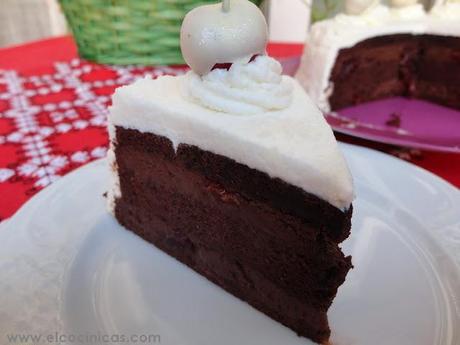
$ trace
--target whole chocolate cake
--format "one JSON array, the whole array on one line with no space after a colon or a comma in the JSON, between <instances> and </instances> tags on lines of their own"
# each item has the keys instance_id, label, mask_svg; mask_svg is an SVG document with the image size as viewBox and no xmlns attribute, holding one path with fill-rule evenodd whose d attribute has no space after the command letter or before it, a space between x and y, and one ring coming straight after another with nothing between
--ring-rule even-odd
<instances>
[{"instance_id":1,"label":"whole chocolate cake","mask_svg":"<svg viewBox=\"0 0 460 345\"><path fill-rule=\"evenodd\" d=\"M240 299L301 335L323 344L331 336L326 313L352 265L351 259L343 254L338 245L350 235L353 193L352 178L332 132L319 110L295 80L281 74L281 64L264 54L267 35L265 20L257 7L246 0L231 0L229 12L222 10L219 5L204 6L191 11L184 20L181 39L184 57L193 70L179 77L164 76L154 80L146 78L116 90L109 118L111 149L109 153L113 178L109 196L109 206L119 223ZM236 38L232 26L240 26ZM232 48L227 51L218 45ZM211 37L219 37L219 44ZM207 21L197 20L206 16Z\"/></svg>"},{"instance_id":2,"label":"whole chocolate cake","mask_svg":"<svg viewBox=\"0 0 460 345\"><path fill-rule=\"evenodd\" d=\"M347 0L347 14L340 14L331 19L318 22L312 26L301 65L296 76L312 98L325 112L379 99L398 96L428 100L445 106L460 109L460 3L447 1L434 7L427 13L421 5L412 0L393 0L390 7L371 2L365 7L366 1ZM358 3L364 7L357 8Z\"/></svg>"}]
</instances>

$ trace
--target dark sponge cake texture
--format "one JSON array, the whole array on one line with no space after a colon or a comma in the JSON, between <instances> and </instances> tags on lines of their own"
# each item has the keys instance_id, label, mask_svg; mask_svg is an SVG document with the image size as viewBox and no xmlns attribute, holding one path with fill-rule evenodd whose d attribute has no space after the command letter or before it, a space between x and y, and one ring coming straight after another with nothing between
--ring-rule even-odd
<instances>
[{"instance_id":1,"label":"dark sponge cake texture","mask_svg":"<svg viewBox=\"0 0 460 345\"><path fill-rule=\"evenodd\" d=\"M122 225L196 271L235 296L301 335L320 343L326 342L330 335L327 311L352 265L350 257L345 257L338 245L350 235L352 207L345 211L340 210L323 200L292 185L223 156L190 145L180 144L176 151L168 138L116 126L115 154L122 196L115 201L115 216Z\"/></svg>"}]
</instances>

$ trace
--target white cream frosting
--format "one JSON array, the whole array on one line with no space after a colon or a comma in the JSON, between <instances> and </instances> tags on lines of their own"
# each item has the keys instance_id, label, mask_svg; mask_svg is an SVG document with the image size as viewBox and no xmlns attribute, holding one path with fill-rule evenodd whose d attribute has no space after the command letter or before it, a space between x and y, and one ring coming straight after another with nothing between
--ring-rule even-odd
<instances>
[{"instance_id":1,"label":"white cream frosting","mask_svg":"<svg viewBox=\"0 0 460 345\"><path fill-rule=\"evenodd\" d=\"M410 20L423 19L427 17L427 14L422 4L417 3L412 5L393 7L395 8L391 8L391 15L389 19L394 21L403 20Z\"/></svg>"},{"instance_id":2,"label":"white cream frosting","mask_svg":"<svg viewBox=\"0 0 460 345\"><path fill-rule=\"evenodd\" d=\"M108 207L111 212L114 213L116 199L121 198L121 191L119 178L118 173L118 168L114 151L114 147L115 143L114 140L111 140L109 149L107 154L107 158L110 171L110 180L108 181L109 187L107 191L107 195ZM109 125L108 130L110 138L115 138L115 130L113 125Z\"/></svg>"},{"instance_id":3,"label":"white cream frosting","mask_svg":"<svg viewBox=\"0 0 460 345\"><path fill-rule=\"evenodd\" d=\"M441 5L434 6L432 10L431 11L432 16L436 18L443 19L460 21L460 2L446 2L445 4Z\"/></svg>"},{"instance_id":4,"label":"white cream frosting","mask_svg":"<svg viewBox=\"0 0 460 345\"><path fill-rule=\"evenodd\" d=\"M332 92L333 86L330 82L330 75L339 51L344 48L349 48L362 41L370 38L387 35L403 33L416 34L430 34L448 36L460 36L460 10L455 2L435 7L430 13L425 12L422 6L418 4L396 8L392 8L382 5L373 6L359 15L352 15L340 14L333 18L315 23L311 28L306 44L305 52L302 58L301 65L297 73L296 77L316 104L325 112L331 111L328 99Z\"/></svg>"},{"instance_id":5,"label":"white cream frosting","mask_svg":"<svg viewBox=\"0 0 460 345\"><path fill-rule=\"evenodd\" d=\"M281 78L282 68L278 61L265 55L259 56L251 63L234 63L229 70L223 69L216 69L205 75L201 76L192 71L187 74L184 87L186 95L199 104L207 108L221 112L243 115L255 114L275 110L285 109L291 104L293 86L290 80Z\"/></svg>"},{"instance_id":6,"label":"white cream frosting","mask_svg":"<svg viewBox=\"0 0 460 345\"><path fill-rule=\"evenodd\" d=\"M292 99L289 105L283 109L243 116L239 114L218 112L203 106L183 96L183 85L187 83L187 76L174 77L164 76L154 80L148 78L137 81L131 85L118 88L113 97L113 104L110 109L109 127L120 126L167 137L171 140L176 149L182 143L197 146L202 149L228 157L238 162L263 172L274 178L279 178L327 201L341 210L346 210L353 200L353 189L352 178L331 129L324 120L322 114L309 98L297 81L284 75L281 82L292 85ZM111 141L115 138L113 131L110 132Z\"/></svg>"}]
</instances>

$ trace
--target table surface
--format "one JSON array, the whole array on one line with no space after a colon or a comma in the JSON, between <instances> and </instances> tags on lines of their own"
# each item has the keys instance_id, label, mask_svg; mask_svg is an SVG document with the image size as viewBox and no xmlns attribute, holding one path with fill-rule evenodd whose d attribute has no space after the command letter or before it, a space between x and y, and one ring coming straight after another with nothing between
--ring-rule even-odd
<instances>
[{"instance_id":1,"label":"table surface","mask_svg":"<svg viewBox=\"0 0 460 345\"><path fill-rule=\"evenodd\" d=\"M127 67L99 65L79 59L74 41L70 36L64 36L0 50L0 221L11 216L20 206L36 193L67 173L91 161L105 156L108 143L106 128L107 107L110 102L110 97L116 87L129 83L144 75L180 74L184 72L185 66L169 67ZM460 155L451 153L429 152L376 143L343 135L337 134L338 140L369 147L392 154L427 169L460 187ZM301 54L303 47L297 44L280 44L272 43L269 47L269 54L276 57L294 56Z\"/></svg>"}]
</instances>

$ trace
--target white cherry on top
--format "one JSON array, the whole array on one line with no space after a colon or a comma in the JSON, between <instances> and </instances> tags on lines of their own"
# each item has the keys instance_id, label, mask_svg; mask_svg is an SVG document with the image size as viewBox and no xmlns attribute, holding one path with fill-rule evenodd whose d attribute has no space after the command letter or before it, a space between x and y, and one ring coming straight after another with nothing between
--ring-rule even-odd
<instances>
[{"instance_id":1,"label":"white cherry on top","mask_svg":"<svg viewBox=\"0 0 460 345\"><path fill-rule=\"evenodd\" d=\"M268 30L265 18L259 8L249 0L225 0L221 3L200 6L190 11L185 17L182 24L180 38L182 54L186 62L194 72L200 75L207 74L216 64L240 62L248 62L255 55L265 53L268 37Z\"/></svg>"}]
</instances>

